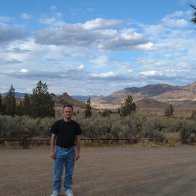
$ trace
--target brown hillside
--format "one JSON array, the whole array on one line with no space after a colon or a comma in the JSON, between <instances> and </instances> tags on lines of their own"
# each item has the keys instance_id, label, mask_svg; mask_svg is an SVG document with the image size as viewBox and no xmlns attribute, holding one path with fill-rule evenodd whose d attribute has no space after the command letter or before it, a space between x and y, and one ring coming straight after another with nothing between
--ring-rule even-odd
<instances>
[{"instance_id":1,"label":"brown hillside","mask_svg":"<svg viewBox=\"0 0 196 196\"><path fill-rule=\"evenodd\" d=\"M174 100L176 101L191 100L196 100L196 94L192 91L188 89L185 89L181 90L176 90L170 91L154 97L153 98L157 100L165 102Z\"/></svg>"},{"instance_id":2,"label":"brown hillside","mask_svg":"<svg viewBox=\"0 0 196 196\"><path fill-rule=\"evenodd\" d=\"M85 104L73 98L66 93L61 94L63 95L57 96L55 94L51 94L52 99L54 100L56 108L57 107L61 107L66 104L70 104L76 107L85 108Z\"/></svg>"},{"instance_id":3,"label":"brown hillside","mask_svg":"<svg viewBox=\"0 0 196 196\"><path fill-rule=\"evenodd\" d=\"M149 98L143 98L137 101L136 102L136 106L139 108L164 108L168 105L165 103L163 103L159 101Z\"/></svg>"},{"instance_id":4,"label":"brown hillside","mask_svg":"<svg viewBox=\"0 0 196 196\"><path fill-rule=\"evenodd\" d=\"M175 105L177 105L181 104L182 107L186 107L182 104L189 105L195 105L193 104L192 103L194 101L196 101L196 82L193 82L193 83L186 86L174 86L166 84L155 84L147 85L143 87L136 87L126 88L122 90L116 91L109 95L104 97L103 96L96 99L95 100L97 105L99 104L106 105L110 105L114 104L115 105L119 105L124 102L125 98L129 95L133 96L134 101L141 100L144 98L150 98L150 99L165 103L171 103ZM157 106L160 104L156 103L152 103L147 99L143 99L142 103L138 102L141 106L141 107L152 104L153 107L157 105ZM192 101L189 103L187 102Z\"/></svg>"}]
</instances>

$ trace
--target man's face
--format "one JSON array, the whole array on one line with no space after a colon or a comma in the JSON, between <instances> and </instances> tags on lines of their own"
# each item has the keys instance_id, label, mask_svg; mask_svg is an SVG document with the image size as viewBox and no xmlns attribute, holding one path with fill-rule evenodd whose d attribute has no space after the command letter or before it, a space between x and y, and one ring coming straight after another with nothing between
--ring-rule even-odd
<instances>
[{"instance_id":1,"label":"man's face","mask_svg":"<svg viewBox=\"0 0 196 196\"><path fill-rule=\"evenodd\" d=\"M65 107L64 110L64 118L69 119L72 117L73 111L71 107Z\"/></svg>"}]
</instances>

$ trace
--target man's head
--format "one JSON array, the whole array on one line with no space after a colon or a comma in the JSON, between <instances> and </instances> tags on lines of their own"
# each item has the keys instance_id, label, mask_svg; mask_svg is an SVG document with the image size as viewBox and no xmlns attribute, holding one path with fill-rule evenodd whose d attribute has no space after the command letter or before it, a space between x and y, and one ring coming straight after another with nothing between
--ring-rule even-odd
<instances>
[{"instance_id":1,"label":"man's head","mask_svg":"<svg viewBox=\"0 0 196 196\"><path fill-rule=\"evenodd\" d=\"M65 120L70 120L73 114L73 106L68 104L66 105L64 105L63 110L64 121Z\"/></svg>"}]
</instances>

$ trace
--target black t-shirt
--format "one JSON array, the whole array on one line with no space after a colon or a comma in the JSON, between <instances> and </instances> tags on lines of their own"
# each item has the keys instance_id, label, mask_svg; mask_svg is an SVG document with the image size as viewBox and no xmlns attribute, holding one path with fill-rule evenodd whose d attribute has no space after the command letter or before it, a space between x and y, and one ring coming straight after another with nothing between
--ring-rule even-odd
<instances>
[{"instance_id":1,"label":"black t-shirt","mask_svg":"<svg viewBox=\"0 0 196 196\"><path fill-rule=\"evenodd\" d=\"M76 135L80 135L81 134L81 130L80 126L77 122L72 120L68 122L67 122L62 119L57 121L56 121L51 128L50 132L56 135L57 137L56 141L56 145L62 147L67 148L71 147L75 145L75 141Z\"/></svg>"}]
</instances>

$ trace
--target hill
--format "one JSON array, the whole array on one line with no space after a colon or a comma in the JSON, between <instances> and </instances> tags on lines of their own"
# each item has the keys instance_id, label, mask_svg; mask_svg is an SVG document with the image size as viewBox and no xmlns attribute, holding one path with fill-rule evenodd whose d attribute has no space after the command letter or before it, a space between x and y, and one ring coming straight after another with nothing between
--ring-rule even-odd
<instances>
[{"instance_id":1,"label":"hill","mask_svg":"<svg viewBox=\"0 0 196 196\"><path fill-rule=\"evenodd\" d=\"M163 102L167 102L169 100L171 102L181 102L189 100L192 101L196 101L196 82L195 82L191 84L183 87L184 88L178 89L176 89L168 91L159 95L152 97L155 99Z\"/></svg>"},{"instance_id":2,"label":"hill","mask_svg":"<svg viewBox=\"0 0 196 196\"><path fill-rule=\"evenodd\" d=\"M54 100L56 108L57 107L62 107L63 105L70 104L76 107L85 108L86 104L79 101L73 98L66 93L61 94L63 95L57 96L54 94L50 94L52 98L52 100Z\"/></svg>"},{"instance_id":3,"label":"hill","mask_svg":"<svg viewBox=\"0 0 196 196\"><path fill-rule=\"evenodd\" d=\"M122 90L116 91L109 95L96 98L92 100L94 108L95 107L99 107L104 108L104 104L108 109L108 106L115 106L116 108L120 106L120 104L124 102L125 98L130 94L133 98L136 103L137 101L141 108L142 107L147 107L154 106L159 107L157 106L163 107L165 103L166 104L170 103L173 104L178 107L187 107L191 108L196 109L195 107L196 95L196 82L192 82L194 83L184 86L174 86L167 84L152 84L141 87L136 87L126 88Z\"/></svg>"},{"instance_id":4,"label":"hill","mask_svg":"<svg viewBox=\"0 0 196 196\"><path fill-rule=\"evenodd\" d=\"M143 98L141 99L136 101L136 104L137 108L164 108L168 105L165 103L163 103L159 101L149 98Z\"/></svg>"},{"instance_id":5,"label":"hill","mask_svg":"<svg viewBox=\"0 0 196 196\"><path fill-rule=\"evenodd\" d=\"M62 93L64 94L58 96L52 93L50 95L52 99L55 103L55 107L61 107L66 104L70 104L76 107L83 108L85 108L86 104L78 100L73 98L70 96L65 92L66 93ZM29 95L29 96L32 94L26 93L15 92L15 96L18 102L20 101L24 98L25 94ZM7 91L6 93L2 93L3 98L4 97L7 95Z\"/></svg>"},{"instance_id":6,"label":"hill","mask_svg":"<svg viewBox=\"0 0 196 196\"><path fill-rule=\"evenodd\" d=\"M87 96L79 95L74 95L71 97L79 101L86 102L89 97L91 98L89 99L94 99L99 97L100 96L91 95Z\"/></svg>"},{"instance_id":7,"label":"hill","mask_svg":"<svg viewBox=\"0 0 196 196\"><path fill-rule=\"evenodd\" d=\"M18 98L24 98L25 94L30 95L32 94L28 93L25 93L15 92L15 97ZM7 96L8 92L4 93L2 93L3 98L4 97Z\"/></svg>"}]
</instances>

